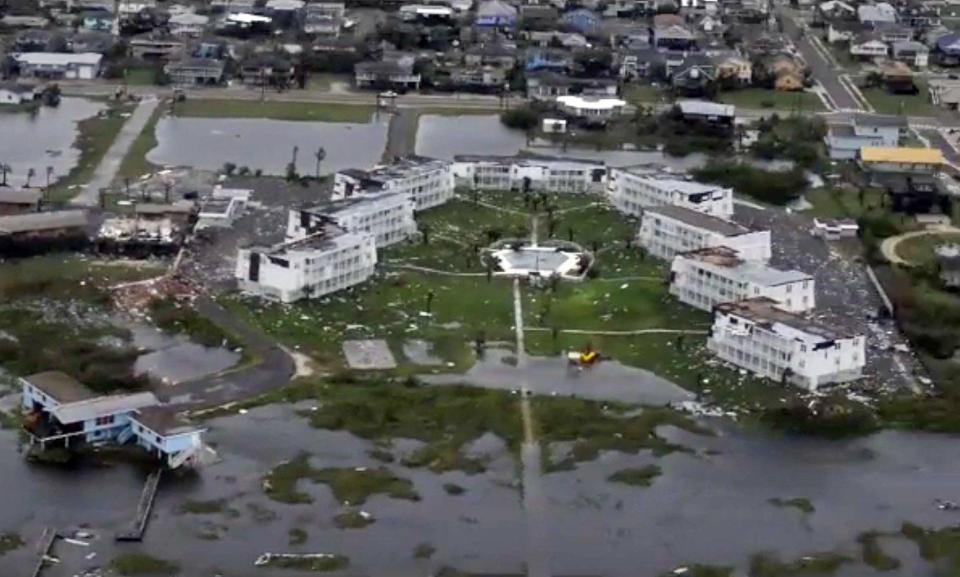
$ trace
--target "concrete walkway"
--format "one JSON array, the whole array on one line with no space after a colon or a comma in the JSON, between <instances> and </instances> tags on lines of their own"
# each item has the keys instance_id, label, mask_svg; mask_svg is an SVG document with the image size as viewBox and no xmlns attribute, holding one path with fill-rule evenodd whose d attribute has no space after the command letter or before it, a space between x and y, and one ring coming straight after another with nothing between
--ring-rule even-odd
<instances>
[{"instance_id":1,"label":"concrete walkway","mask_svg":"<svg viewBox=\"0 0 960 577\"><path fill-rule=\"evenodd\" d=\"M122 162L129 150L148 122L160 102L156 97L144 97L124 124L119 133L95 170L92 179L73 200L73 204L81 206L97 206L99 202L99 191L109 187L116 177Z\"/></svg>"},{"instance_id":2,"label":"concrete walkway","mask_svg":"<svg viewBox=\"0 0 960 577\"><path fill-rule=\"evenodd\" d=\"M652 334L662 334L705 335L709 333L709 330L687 329L650 328L648 329L624 330L605 330L583 329L557 329L560 334L575 334L609 336L630 336ZM527 327L523 330L534 332L548 332L555 329L544 327Z\"/></svg>"},{"instance_id":3,"label":"concrete walkway","mask_svg":"<svg viewBox=\"0 0 960 577\"><path fill-rule=\"evenodd\" d=\"M486 273L468 273L445 271L416 265L388 263L386 262L382 264L385 268L398 269L453 277L479 277L486 276Z\"/></svg>"},{"instance_id":4,"label":"concrete walkway","mask_svg":"<svg viewBox=\"0 0 960 577\"><path fill-rule=\"evenodd\" d=\"M913 238L932 235L945 234L960 234L960 228L950 225L937 225L921 230L908 232L900 235L886 238L882 241L880 248L882 254L886 260L893 264L904 266L913 266L913 264L900 257L896 250L899 244L904 241Z\"/></svg>"}]
</instances>

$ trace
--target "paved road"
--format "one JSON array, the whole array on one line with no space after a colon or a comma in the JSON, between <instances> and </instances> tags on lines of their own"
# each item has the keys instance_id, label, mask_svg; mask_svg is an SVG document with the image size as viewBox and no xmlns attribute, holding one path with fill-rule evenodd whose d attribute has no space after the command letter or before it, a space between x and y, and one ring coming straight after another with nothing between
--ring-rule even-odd
<instances>
[{"instance_id":1,"label":"paved road","mask_svg":"<svg viewBox=\"0 0 960 577\"><path fill-rule=\"evenodd\" d=\"M201 296L194 302L197 312L244 342L247 352L260 360L256 364L210 377L176 384L156 392L161 399L180 408L194 410L214 407L263 394L288 384L296 369L293 359L270 338L240 320L209 297Z\"/></svg>"},{"instance_id":2,"label":"paved road","mask_svg":"<svg viewBox=\"0 0 960 577\"><path fill-rule=\"evenodd\" d=\"M73 200L74 204L82 206L97 206L99 202L99 190L108 188L115 178L123 160L133 143L143 130L160 101L152 96L141 100L131 116L124 124L119 133L95 170L92 179Z\"/></svg>"},{"instance_id":3,"label":"paved road","mask_svg":"<svg viewBox=\"0 0 960 577\"><path fill-rule=\"evenodd\" d=\"M786 34L792 40L812 71L813 75L825 89L837 108L856 110L862 108L842 84L839 78L842 72L835 69L814 47L808 37L809 31L803 35L796 19L797 15L791 11L781 9L780 13Z\"/></svg>"}]
</instances>

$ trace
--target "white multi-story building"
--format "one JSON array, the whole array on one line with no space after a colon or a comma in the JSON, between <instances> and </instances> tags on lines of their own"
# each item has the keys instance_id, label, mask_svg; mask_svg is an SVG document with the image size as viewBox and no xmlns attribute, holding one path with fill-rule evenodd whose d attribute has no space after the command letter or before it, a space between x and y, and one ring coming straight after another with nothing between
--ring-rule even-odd
<instances>
[{"instance_id":1,"label":"white multi-story building","mask_svg":"<svg viewBox=\"0 0 960 577\"><path fill-rule=\"evenodd\" d=\"M715 306L724 303L762 297L775 301L779 307L790 312L799 313L811 310L815 306L814 280L811 275L795 270L782 270L770 267L760 262L742 260L735 250L723 246L702 249L676 255L672 263L670 292L682 302L703 310L712 311Z\"/></svg>"},{"instance_id":2,"label":"white multi-story building","mask_svg":"<svg viewBox=\"0 0 960 577\"><path fill-rule=\"evenodd\" d=\"M317 298L362 283L374 274L377 260L375 238L372 234L346 232L334 225L328 225L308 237L267 248L239 249L236 268L236 276L239 288L243 292L286 303L293 302L302 298Z\"/></svg>"},{"instance_id":3,"label":"white multi-story building","mask_svg":"<svg viewBox=\"0 0 960 577\"><path fill-rule=\"evenodd\" d=\"M385 192L397 192L409 197L415 202L415 211L420 211L446 203L454 194L454 179L451 162L420 157L407 157L389 165L375 167L371 170L350 169L337 172L334 179L333 201L357 196Z\"/></svg>"},{"instance_id":4,"label":"white multi-story building","mask_svg":"<svg viewBox=\"0 0 960 577\"><path fill-rule=\"evenodd\" d=\"M287 240L296 240L307 236L331 222L349 232L374 234L377 248L389 246L405 240L417 232L417 227L414 217L414 203L409 197L401 193L383 193L349 198L314 207L290 210L287 229Z\"/></svg>"},{"instance_id":5,"label":"white multi-story building","mask_svg":"<svg viewBox=\"0 0 960 577\"><path fill-rule=\"evenodd\" d=\"M740 258L747 261L768 261L771 256L770 232L766 230L753 230L737 223L678 206L647 207L643 212L638 237L639 244L651 255L666 260L672 260L676 254L712 247L725 246L736 250Z\"/></svg>"},{"instance_id":6,"label":"white multi-story building","mask_svg":"<svg viewBox=\"0 0 960 577\"><path fill-rule=\"evenodd\" d=\"M603 162L598 161L544 157L482 156L464 156L455 156L453 170L457 185L465 187L486 190L541 191L564 193L600 193L604 191L607 175L607 170Z\"/></svg>"},{"instance_id":7,"label":"white multi-story building","mask_svg":"<svg viewBox=\"0 0 960 577\"><path fill-rule=\"evenodd\" d=\"M720 358L763 377L791 383L812 391L825 384L850 381L860 378L865 364L865 338L861 335L842 335L831 328L777 308L775 302L764 298L718 305L714 314L714 323L706 346Z\"/></svg>"},{"instance_id":8,"label":"white multi-story building","mask_svg":"<svg viewBox=\"0 0 960 577\"><path fill-rule=\"evenodd\" d=\"M733 196L732 189L683 179L673 175L642 167L611 169L608 179L608 192L612 204L619 210L629 215L639 216L645 207L678 206L721 218L730 218L733 214Z\"/></svg>"}]
</instances>

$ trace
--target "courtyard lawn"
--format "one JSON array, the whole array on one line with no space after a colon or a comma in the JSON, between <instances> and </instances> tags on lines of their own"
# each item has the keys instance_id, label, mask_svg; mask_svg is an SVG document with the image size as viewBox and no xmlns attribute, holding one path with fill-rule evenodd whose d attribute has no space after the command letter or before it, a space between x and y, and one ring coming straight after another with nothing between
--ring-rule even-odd
<instances>
[{"instance_id":1,"label":"courtyard lawn","mask_svg":"<svg viewBox=\"0 0 960 577\"><path fill-rule=\"evenodd\" d=\"M131 104L110 103L104 115L83 120L78 123L78 134L74 146L80 150L80 156L76 166L64 177L51 186L46 197L53 202L63 202L68 200L78 192L74 187L86 184L92 177L94 171L120 131L135 106Z\"/></svg>"},{"instance_id":2,"label":"courtyard lawn","mask_svg":"<svg viewBox=\"0 0 960 577\"><path fill-rule=\"evenodd\" d=\"M813 206L802 213L812 217L827 218L857 218L867 213L882 209L883 192L878 189L864 189L861 205L861 194L856 191L825 187L821 187L805 192L804 197Z\"/></svg>"},{"instance_id":3,"label":"courtyard lawn","mask_svg":"<svg viewBox=\"0 0 960 577\"><path fill-rule=\"evenodd\" d=\"M582 209L556 214L554 218L554 232L553 237L564 240L572 240L591 250L604 248L618 242L623 243L628 239L632 239L637 235L638 225L636 220L627 218L611 207L604 205L594 205ZM541 239L549 236L549 220L541 217L540 228Z\"/></svg>"},{"instance_id":4,"label":"courtyard lawn","mask_svg":"<svg viewBox=\"0 0 960 577\"><path fill-rule=\"evenodd\" d=\"M530 214L535 213L544 213L551 209L555 211L563 211L580 208L599 203L601 198L593 194L586 194L539 192L531 192L525 195L521 192L504 190L505 191L475 191L467 189L459 192L462 198L469 201L491 204L506 209ZM534 210L534 202L536 202L536 210Z\"/></svg>"},{"instance_id":5,"label":"courtyard lawn","mask_svg":"<svg viewBox=\"0 0 960 577\"><path fill-rule=\"evenodd\" d=\"M944 233L940 234L921 236L906 239L899 243L896 248L897 255L911 263L918 266L925 266L935 264L936 260L934 249L939 246L945 244L960 244L960 233Z\"/></svg>"},{"instance_id":6,"label":"courtyard lawn","mask_svg":"<svg viewBox=\"0 0 960 577\"><path fill-rule=\"evenodd\" d=\"M626 331L646 329L708 329L711 323L710 314L680 303L667 293L666 287L662 281L635 280L618 283L591 281L580 283L562 283L553 288L525 290L524 295L524 309L525 325L530 327L606 331Z\"/></svg>"},{"instance_id":7,"label":"courtyard lawn","mask_svg":"<svg viewBox=\"0 0 960 577\"><path fill-rule=\"evenodd\" d=\"M285 305L238 297L220 299L224 305L249 323L259 327L285 344L313 357L326 368L345 368L341 346L343 339L382 338L387 340L402 369L416 369L404 361L402 346L405 341L420 339L432 344L434 354L445 362L454 363L452 370L466 370L473 362L473 342L481 333L487 341L512 341L513 309L510 283L498 278L446 276L405 271L387 273L352 289L324 298Z\"/></svg>"},{"instance_id":8,"label":"courtyard lawn","mask_svg":"<svg viewBox=\"0 0 960 577\"><path fill-rule=\"evenodd\" d=\"M264 100L189 99L175 105L173 115L179 117L228 118L260 118L277 120L300 121L336 122L368 123L375 107L365 105L321 104L303 102Z\"/></svg>"},{"instance_id":9,"label":"courtyard lawn","mask_svg":"<svg viewBox=\"0 0 960 577\"><path fill-rule=\"evenodd\" d=\"M824 110L823 102L816 94L809 92L788 92L758 88L746 88L742 89L722 92L718 96L719 101L727 104L731 104L741 108L758 110L769 109L780 111L817 112Z\"/></svg>"},{"instance_id":10,"label":"courtyard lawn","mask_svg":"<svg viewBox=\"0 0 960 577\"><path fill-rule=\"evenodd\" d=\"M883 114L921 116L937 116L942 109L934 105L930 100L926 81L915 77L915 83L919 91L917 94L892 94L883 88L873 87L861 90L865 97L875 109L877 113Z\"/></svg>"},{"instance_id":11,"label":"courtyard lawn","mask_svg":"<svg viewBox=\"0 0 960 577\"><path fill-rule=\"evenodd\" d=\"M418 215L418 227L423 231L425 226L430 239L441 239L452 240L465 247L481 246L485 247L499 238L526 238L529 234L529 219L526 215L508 212L482 206L460 199L454 199L441 206L423 212Z\"/></svg>"},{"instance_id":12,"label":"courtyard lawn","mask_svg":"<svg viewBox=\"0 0 960 577\"><path fill-rule=\"evenodd\" d=\"M669 274L669 266L666 262L645 256L642 250L637 247L628 248L624 245L605 247L597 256L594 268L597 274L596 281L601 281L617 282L628 277L655 277L665 282Z\"/></svg>"}]
</instances>

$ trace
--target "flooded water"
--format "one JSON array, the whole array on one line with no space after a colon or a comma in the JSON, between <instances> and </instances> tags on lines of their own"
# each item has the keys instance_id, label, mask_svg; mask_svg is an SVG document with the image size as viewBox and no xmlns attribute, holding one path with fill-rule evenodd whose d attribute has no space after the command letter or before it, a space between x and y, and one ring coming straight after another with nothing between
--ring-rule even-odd
<instances>
[{"instance_id":1,"label":"flooded water","mask_svg":"<svg viewBox=\"0 0 960 577\"><path fill-rule=\"evenodd\" d=\"M416 142L416 154L437 158L450 159L457 155L486 155L509 156L525 151L542 155L603 161L610 167L621 167L642 164L657 164L670 169L681 171L704 166L710 158L706 155L697 153L681 157L674 157L659 151L621 150L598 150L589 148L569 147L565 150L542 143L529 142L523 131L509 129L502 124L497 115L473 115L455 116L421 115ZM792 162L779 160L768 161L750 158L746 161L757 167L773 170L784 170L793 167Z\"/></svg>"},{"instance_id":2,"label":"flooded water","mask_svg":"<svg viewBox=\"0 0 960 577\"><path fill-rule=\"evenodd\" d=\"M373 516L375 523L361 530L336 529L332 517L348 509L335 501L327 487L303 481L297 488L314 498L310 505L286 505L266 500L260 487L265 472L307 450L315 467L381 467L367 452L374 445L347 434L313 429L288 406L271 406L210 422L210 437L221 459L195 476L167 476L143 545L115 545L111 536L133 513L144 474L127 465L68 472L28 465L16 453L15 432L0 432L0 487L6 503L0 515L0 531L15 531L34 544L46 525L68 530L85 523L96 536L87 548L60 542L54 552L65 561L43 575L66 577L104 564L118 553L139 550L180 563L184 575L253 574L253 560L263 552L329 552L350 556L352 575L422 575L446 565L477 573L520 573L531 553L526 547L529 522L539 523L547 538L539 544L555 575L652 575L693 562L745 566L752 554L767 550L788 559L815 552L839 550L856 556L855 538L862 530L897 530L904 520L935 528L958 522L960 514L937 511L932 499L957 497L960 451L957 437L891 432L840 442L783 437L714 420L704 422L718 433L713 438L665 428L660 431L669 441L689 446L693 451L662 457L608 453L571 471L543 475L541 511L524 511L514 458L494 436L482 436L469 449L492 457L488 472L470 476L457 472L439 475L394 464L386 465L399 476L410 479L422 500L414 502L375 496L357 508ZM663 470L648 489L607 482L617 469L657 463ZM29 546L0 558L0 574L21 574L34 558ZM905 566L890 575L926 575L914 547L898 544L889 550L898 553ZM187 500L225 500L227 512L207 515L184 514L179 511ZM817 510L809 515L767 503L775 498L808 498ZM414 560L412 550L423 542L437 549L431 560ZM419 446L417 441L397 440L390 449L397 458ZM300 528L309 534L304 545L289 545L288 530ZM443 490L446 483L459 484L466 492L456 497ZM282 570L257 569L256 575L285 575Z\"/></svg>"},{"instance_id":3,"label":"flooded water","mask_svg":"<svg viewBox=\"0 0 960 577\"><path fill-rule=\"evenodd\" d=\"M241 355L221 347L207 347L193 342L185 335L170 335L148 325L140 323L130 323L125 326L131 331L131 346L149 351L137 358L134 368L135 374L145 374L153 380L173 384L215 374L232 367L240 361Z\"/></svg>"},{"instance_id":4,"label":"flooded water","mask_svg":"<svg viewBox=\"0 0 960 577\"><path fill-rule=\"evenodd\" d=\"M320 146L326 150L326 156L321 165L321 174L328 174L351 167L367 168L379 162L386 144L388 119L382 118L363 124L355 123L303 122L260 119L177 118L166 117L160 120L156 128L157 146L147 154L147 159L156 165L179 166L215 170L229 162L255 170L260 168L265 174L284 175L288 164L293 159L293 147L299 147L296 164L299 174L315 175L316 165L314 154Z\"/></svg>"},{"instance_id":5,"label":"flooded water","mask_svg":"<svg viewBox=\"0 0 960 577\"><path fill-rule=\"evenodd\" d=\"M693 399L694 395L669 381L645 370L624 365L616 361L608 360L586 369L571 366L565 358L527 357L523 367L517 367L511 352L495 349L488 349L480 360L464 374L424 375L421 379L430 384L444 385L455 384L471 384L482 387L507 390L518 390L522 381L533 394L571 396L599 400L614 400L638 404L659 405Z\"/></svg>"},{"instance_id":6,"label":"flooded water","mask_svg":"<svg viewBox=\"0 0 960 577\"><path fill-rule=\"evenodd\" d=\"M34 113L19 112L15 113L0 112L0 162L10 165L12 170L6 179L9 185L21 186L26 183L28 171L32 168L37 175L30 181L33 186L45 186L47 167L52 167L54 172L50 183L66 175L78 163L80 152L73 145L78 134L77 122L92 117L105 108L103 104L80 98L63 98L58 107L41 107Z\"/></svg>"}]
</instances>

